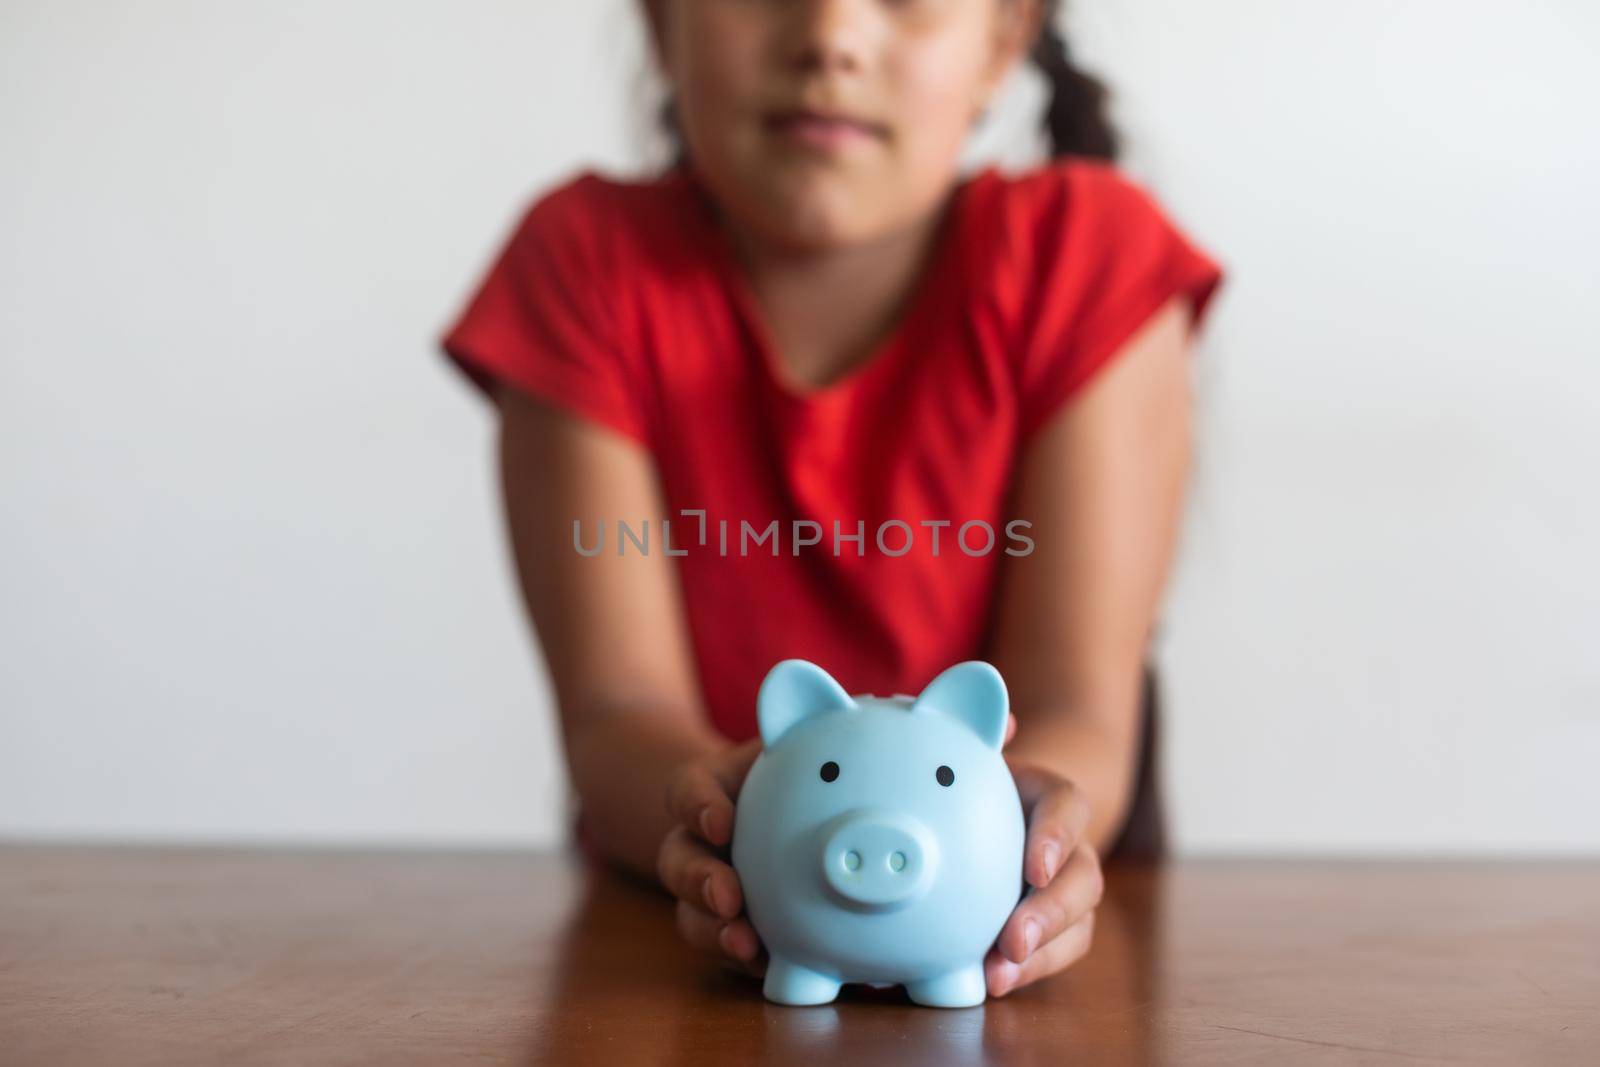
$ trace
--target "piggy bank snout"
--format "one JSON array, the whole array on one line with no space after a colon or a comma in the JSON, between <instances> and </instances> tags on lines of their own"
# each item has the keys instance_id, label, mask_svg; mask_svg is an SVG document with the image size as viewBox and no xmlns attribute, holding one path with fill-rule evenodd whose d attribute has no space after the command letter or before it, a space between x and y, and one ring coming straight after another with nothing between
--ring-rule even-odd
<instances>
[{"instance_id":1,"label":"piggy bank snout","mask_svg":"<svg viewBox=\"0 0 1600 1067\"><path fill-rule=\"evenodd\" d=\"M922 822L901 812L868 809L848 812L835 819L826 829L821 859L825 880L831 889L851 905L871 909L891 909L906 904L924 892L933 881L938 863L938 849L935 837Z\"/></svg>"}]
</instances>

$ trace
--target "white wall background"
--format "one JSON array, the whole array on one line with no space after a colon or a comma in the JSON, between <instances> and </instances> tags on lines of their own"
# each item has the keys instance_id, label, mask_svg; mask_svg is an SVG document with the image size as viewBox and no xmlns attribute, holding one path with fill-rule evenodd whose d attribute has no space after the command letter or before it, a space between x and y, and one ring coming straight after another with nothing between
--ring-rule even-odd
<instances>
[{"instance_id":1,"label":"white wall background","mask_svg":"<svg viewBox=\"0 0 1600 1067\"><path fill-rule=\"evenodd\" d=\"M345 3L9 0L0 13L0 835L494 842L555 840L564 788L543 674L515 600L493 489L488 412L434 353L432 343L528 196L583 163L625 169L639 161L641 51L629 0ZM1164 638L1173 712L1169 767L1175 825L1186 850L1600 850L1600 317L1599 13L1589 2L1078 0L1079 50L1118 85L1136 171L1232 270L1204 351L1204 462ZM1015 152L1037 99L1025 78L984 138L984 151Z\"/></svg>"}]
</instances>

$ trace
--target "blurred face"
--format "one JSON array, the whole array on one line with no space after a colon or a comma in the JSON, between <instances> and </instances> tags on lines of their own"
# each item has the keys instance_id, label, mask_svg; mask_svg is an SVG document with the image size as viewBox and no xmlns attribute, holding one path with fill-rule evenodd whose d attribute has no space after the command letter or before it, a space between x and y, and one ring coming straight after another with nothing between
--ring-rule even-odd
<instances>
[{"instance_id":1,"label":"blurred face","mask_svg":"<svg viewBox=\"0 0 1600 1067\"><path fill-rule=\"evenodd\" d=\"M661 62L671 87L694 169L735 222L759 240L786 249L811 251L841 248L886 236L926 218L950 188L969 129L1033 36L1031 0L652 0L647 5Z\"/></svg>"}]
</instances>

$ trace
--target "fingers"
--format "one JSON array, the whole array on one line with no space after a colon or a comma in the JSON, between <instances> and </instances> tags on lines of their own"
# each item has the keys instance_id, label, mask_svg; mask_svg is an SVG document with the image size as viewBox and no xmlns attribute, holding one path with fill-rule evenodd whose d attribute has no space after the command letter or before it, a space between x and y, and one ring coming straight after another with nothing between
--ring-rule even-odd
<instances>
[{"instance_id":1,"label":"fingers","mask_svg":"<svg viewBox=\"0 0 1600 1067\"><path fill-rule=\"evenodd\" d=\"M665 836L657 857L657 872L661 881L671 893L680 899L704 910L708 916L727 920L737 916L743 904L741 887L736 872L705 844L694 837L683 826L675 826Z\"/></svg>"},{"instance_id":2,"label":"fingers","mask_svg":"<svg viewBox=\"0 0 1600 1067\"><path fill-rule=\"evenodd\" d=\"M679 933L696 950L724 957L742 970L759 974L760 941L749 921L741 916L742 894L736 872L684 827L678 825L668 832L658 855L658 875L665 886L677 897L676 920Z\"/></svg>"},{"instance_id":3,"label":"fingers","mask_svg":"<svg viewBox=\"0 0 1600 1067\"><path fill-rule=\"evenodd\" d=\"M694 760L684 766L669 782L666 799L667 807L674 818L710 844L720 846L730 843L733 827L734 801L753 762L760 751L759 741L751 741L725 750L707 758Z\"/></svg>"},{"instance_id":4,"label":"fingers","mask_svg":"<svg viewBox=\"0 0 1600 1067\"><path fill-rule=\"evenodd\" d=\"M996 997L1004 996L1016 989L1065 969L1086 955L1092 942L1095 912L1090 911L1054 939L1019 964L1007 959L995 950L991 950L985 960L985 974L989 995Z\"/></svg>"},{"instance_id":5,"label":"fingers","mask_svg":"<svg viewBox=\"0 0 1600 1067\"><path fill-rule=\"evenodd\" d=\"M760 952L760 942L749 922L743 919L727 920L709 913L681 899L676 907L676 924L680 935L694 949L704 953L723 957L740 969L753 973L759 973L757 958Z\"/></svg>"},{"instance_id":6,"label":"fingers","mask_svg":"<svg viewBox=\"0 0 1600 1067\"><path fill-rule=\"evenodd\" d=\"M758 739L686 763L669 782L665 804L676 823L664 837L657 856L657 873L664 886L677 897L676 922L680 935L696 950L716 955L737 969L758 975L763 972L760 940L749 921L740 915L743 905L742 890L736 873L724 858L732 836L735 799L761 747Z\"/></svg>"},{"instance_id":7,"label":"fingers","mask_svg":"<svg viewBox=\"0 0 1600 1067\"><path fill-rule=\"evenodd\" d=\"M1018 720L1014 713L1008 711L1005 731L1001 747L1004 748L1014 737L1017 731L1018 725Z\"/></svg>"},{"instance_id":8,"label":"fingers","mask_svg":"<svg viewBox=\"0 0 1600 1067\"><path fill-rule=\"evenodd\" d=\"M1051 772L1034 767L1013 767L1013 773L1024 808L1029 814L1024 861L1024 875L1029 884L1037 888L1049 885L1063 861L1078 845L1089 823L1090 813L1087 798L1073 783Z\"/></svg>"},{"instance_id":9,"label":"fingers","mask_svg":"<svg viewBox=\"0 0 1600 1067\"><path fill-rule=\"evenodd\" d=\"M762 746L759 739L752 739L740 744L726 748L715 755L708 764L716 780L729 798L736 799L752 765L761 752Z\"/></svg>"},{"instance_id":10,"label":"fingers","mask_svg":"<svg viewBox=\"0 0 1600 1067\"><path fill-rule=\"evenodd\" d=\"M1033 890L1022 899L1007 920L996 940L996 947L1002 956L1016 964L1025 964L1032 955L1052 944L1097 907L1104 893L1104 880L1097 854L1085 844L1073 851L1059 874L1043 888Z\"/></svg>"}]
</instances>

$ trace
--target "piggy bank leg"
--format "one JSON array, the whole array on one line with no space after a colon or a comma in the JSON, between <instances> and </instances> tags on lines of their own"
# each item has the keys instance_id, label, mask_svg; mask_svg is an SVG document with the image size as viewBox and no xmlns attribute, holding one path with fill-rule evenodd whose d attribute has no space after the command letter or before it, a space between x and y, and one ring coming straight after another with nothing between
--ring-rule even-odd
<instances>
[{"instance_id":1,"label":"piggy bank leg","mask_svg":"<svg viewBox=\"0 0 1600 1067\"><path fill-rule=\"evenodd\" d=\"M908 996L916 1003L927 1006L956 1008L975 1006L983 1003L986 998L986 982L982 962L929 979L906 984Z\"/></svg>"},{"instance_id":2,"label":"piggy bank leg","mask_svg":"<svg viewBox=\"0 0 1600 1067\"><path fill-rule=\"evenodd\" d=\"M763 987L764 996L772 1002L789 1005L815 1005L829 1003L836 999L841 986L840 981L774 955L769 960Z\"/></svg>"}]
</instances>

